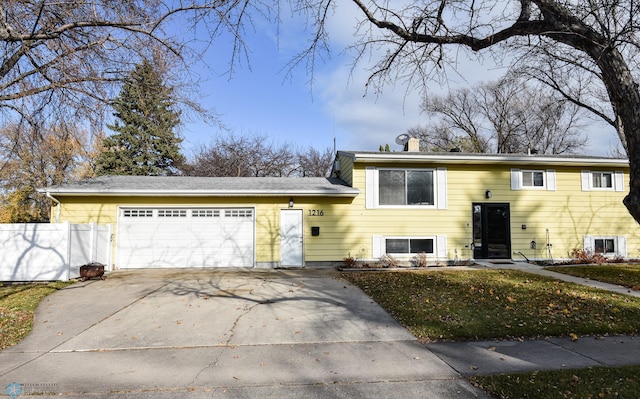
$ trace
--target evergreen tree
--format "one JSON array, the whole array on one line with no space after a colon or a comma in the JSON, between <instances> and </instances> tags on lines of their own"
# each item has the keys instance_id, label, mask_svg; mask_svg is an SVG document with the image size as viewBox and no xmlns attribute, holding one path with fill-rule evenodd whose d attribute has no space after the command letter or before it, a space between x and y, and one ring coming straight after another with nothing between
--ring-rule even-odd
<instances>
[{"instance_id":1,"label":"evergreen tree","mask_svg":"<svg viewBox=\"0 0 640 399\"><path fill-rule=\"evenodd\" d=\"M101 175L109 174L128 175L162 175L175 174L185 161L180 151L181 140L173 130L180 124L180 112L174 109L174 101L172 100L173 88L164 84L161 73L148 60L144 60L131 73L113 104L116 120L113 125L106 125L116 133L105 138L103 143L104 148L96 162L96 174Z\"/></svg>"}]
</instances>

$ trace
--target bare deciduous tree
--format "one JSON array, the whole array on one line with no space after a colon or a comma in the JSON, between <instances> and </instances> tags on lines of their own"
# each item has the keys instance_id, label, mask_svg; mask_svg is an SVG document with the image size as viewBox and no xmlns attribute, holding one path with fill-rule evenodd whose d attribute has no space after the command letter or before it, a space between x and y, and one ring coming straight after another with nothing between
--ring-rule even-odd
<instances>
[{"instance_id":1,"label":"bare deciduous tree","mask_svg":"<svg viewBox=\"0 0 640 399\"><path fill-rule=\"evenodd\" d=\"M525 153L531 150L546 154L578 153L587 143L586 137L581 134L579 113L581 108L563 98L557 98L552 94L513 79L506 79L499 82L483 84L478 86L454 91L445 96L438 96L425 99L422 107L434 120L428 125L410 129L409 134L421 138L428 150L445 151L455 148L470 152Z\"/></svg>"},{"instance_id":2,"label":"bare deciduous tree","mask_svg":"<svg viewBox=\"0 0 640 399\"><path fill-rule=\"evenodd\" d=\"M312 147L305 152L298 152L299 166L299 173L304 177L326 177L330 174L334 159L334 155L332 149L328 147L322 152Z\"/></svg>"},{"instance_id":3,"label":"bare deciduous tree","mask_svg":"<svg viewBox=\"0 0 640 399\"><path fill-rule=\"evenodd\" d=\"M275 144L269 141L266 135L247 135L239 136L231 134L224 136L217 136L211 145L203 146L197 151L192 162L183 170L186 175L199 176L266 177L328 177L334 159L332 151L328 148L322 153L312 147L306 151L297 151L289 144Z\"/></svg>"},{"instance_id":4,"label":"bare deciduous tree","mask_svg":"<svg viewBox=\"0 0 640 399\"><path fill-rule=\"evenodd\" d=\"M297 165L295 161L295 154L289 145L276 145L269 143L265 135L241 136L230 135L217 137L211 145L201 147L195 155L192 163L185 170L186 174L196 176L224 176L243 177L290 176L296 173Z\"/></svg>"},{"instance_id":5,"label":"bare deciduous tree","mask_svg":"<svg viewBox=\"0 0 640 399\"><path fill-rule=\"evenodd\" d=\"M627 151L630 164L629 193L623 201L634 219L640 223L640 98L638 71L638 55L640 48L640 25L637 21L640 10L640 2L629 0L616 1L596 0L587 2L574 0L527 0L509 1L483 0L468 2L441 0L420 0L397 3L384 0L352 0L362 16L353 47L358 49L358 60L368 60L371 54L381 54L370 75L370 84L407 80L412 86L423 85L440 72L445 65L455 66L460 51L468 50L470 56L491 48L497 59L517 60L513 63L537 65L541 71L551 71L544 63L554 68L559 64L570 74L586 74L603 89L592 93L583 90L583 95L597 97L605 94L606 108L592 107L592 111L604 110L600 115L616 128ZM310 9L315 19L316 33L306 54L321 50L326 41L326 23L335 0L301 0L295 2L302 8ZM567 82L556 79L557 90L569 93ZM582 97L574 97L582 106L591 104Z\"/></svg>"},{"instance_id":6,"label":"bare deciduous tree","mask_svg":"<svg viewBox=\"0 0 640 399\"><path fill-rule=\"evenodd\" d=\"M117 92L120 83L139 61L146 58L163 61L162 67L175 67L177 60L182 60L181 69L187 69L190 57L198 54L189 50L187 30L202 26L205 42L212 40L224 30L236 33L234 54L241 54L244 42L238 30L243 15L255 7L247 1L219 1L197 0L183 2L147 0L96 0L92 1L76 0L55 1L43 0L4 0L0 7L0 110L7 114L18 113L24 118L31 118L34 112L64 104L73 108L75 114L95 115L101 112ZM197 104L186 100L187 105L199 111ZM25 107L25 100L32 106Z\"/></svg>"}]
</instances>

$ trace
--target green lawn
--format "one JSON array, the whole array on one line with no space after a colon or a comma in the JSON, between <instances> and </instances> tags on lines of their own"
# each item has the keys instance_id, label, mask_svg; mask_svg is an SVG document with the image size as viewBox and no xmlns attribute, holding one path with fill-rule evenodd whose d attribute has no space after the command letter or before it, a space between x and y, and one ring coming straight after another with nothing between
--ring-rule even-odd
<instances>
[{"instance_id":1,"label":"green lawn","mask_svg":"<svg viewBox=\"0 0 640 399\"><path fill-rule=\"evenodd\" d=\"M361 288L417 337L422 342L441 340L477 340L482 339L607 334L635 334L640 332L640 299L619 295L553 279L512 270L466 271L459 270L443 271L425 271L344 272L342 276Z\"/></svg>"},{"instance_id":2,"label":"green lawn","mask_svg":"<svg viewBox=\"0 0 640 399\"><path fill-rule=\"evenodd\" d=\"M545 269L574 276L587 278L613 284L619 285L636 290L640 289L640 265L636 264L605 264L601 265L575 266L550 266Z\"/></svg>"},{"instance_id":3,"label":"green lawn","mask_svg":"<svg viewBox=\"0 0 640 399\"><path fill-rule=\"evenodd\" d=\"M529 398L533 399L602 398L637 399L640 391L640 367L635 366L631 367L609 368L600 367L577 370L545 371L517 374L476 377L469 379L475 384L495 397L502 399L522 399Z\"/></svg>"},{"instance_id":4,"label":"green lawn","mask_svg":"<svg viewBox=\"0 0 640 399\"><path fill-rule=\"evenodd\" d=\"M32 328L35 309L43 298L52 293L72 283L56 282L45 284L16 284L4 285L0 283L0 350L16 344L27 335L29 334Z\"/></svg>"},{"instance_id":5,"label":"green lawn","mask_svg":"<svg viewBox=\"0 0 640 399\"><path fill-rule=\"evenodd\" d=\"M637 334L640 327L640 299L618 295L544 277L511 270L471 271L427 271L403 272L358 272L342 273L343 277L361 288L423 342L438 340L456 340L577 335L598 334ZM470 380L494 397L502 399L539 398L637 398L640 391L640 367L594 368L579 370L544 371L521 374L474 377ZM633 280L624 278L618 284L630 284Z\"/></svg>"}]
</instances>

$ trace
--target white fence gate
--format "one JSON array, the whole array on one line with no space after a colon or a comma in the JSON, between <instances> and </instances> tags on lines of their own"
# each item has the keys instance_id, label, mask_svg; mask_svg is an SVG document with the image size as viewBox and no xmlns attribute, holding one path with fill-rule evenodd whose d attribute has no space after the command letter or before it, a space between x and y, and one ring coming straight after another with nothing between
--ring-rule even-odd
<instances>
[{"instance_id":1,"label":"white fence gate","mask_svg":"<svg viewBox=\"0 0 640 399\"><path fill-rule=\"evenodd\" d=\"M112 247L112 225L82 224L71 224L66 222L53 224L0 224L0 281L52 281L59 280L66 281L70 279L79 277L79 266L93 262L104 263L106 271L110 267Z\"/></svg>"}]
</instances>

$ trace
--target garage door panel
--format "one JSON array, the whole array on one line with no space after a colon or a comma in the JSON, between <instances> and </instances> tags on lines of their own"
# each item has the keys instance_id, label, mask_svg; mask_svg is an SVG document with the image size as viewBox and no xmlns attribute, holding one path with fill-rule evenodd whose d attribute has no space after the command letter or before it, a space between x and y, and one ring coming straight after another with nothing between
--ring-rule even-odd
<instances>
[{"instance_id":1,"label":"garage door panel","mask_svg":"<svg viewBox=\"0 0 640 399\"><path fill-rule=\"evenodd\" d=\"M250 208L216 209L212 208L191 210L151 209L152 213L143 209L123 209L119 218L117 251L118 267L124 268L165 267L220 267L231 266L252 267L254 262L254 211Z\"/></svg>"}]
</instances>

